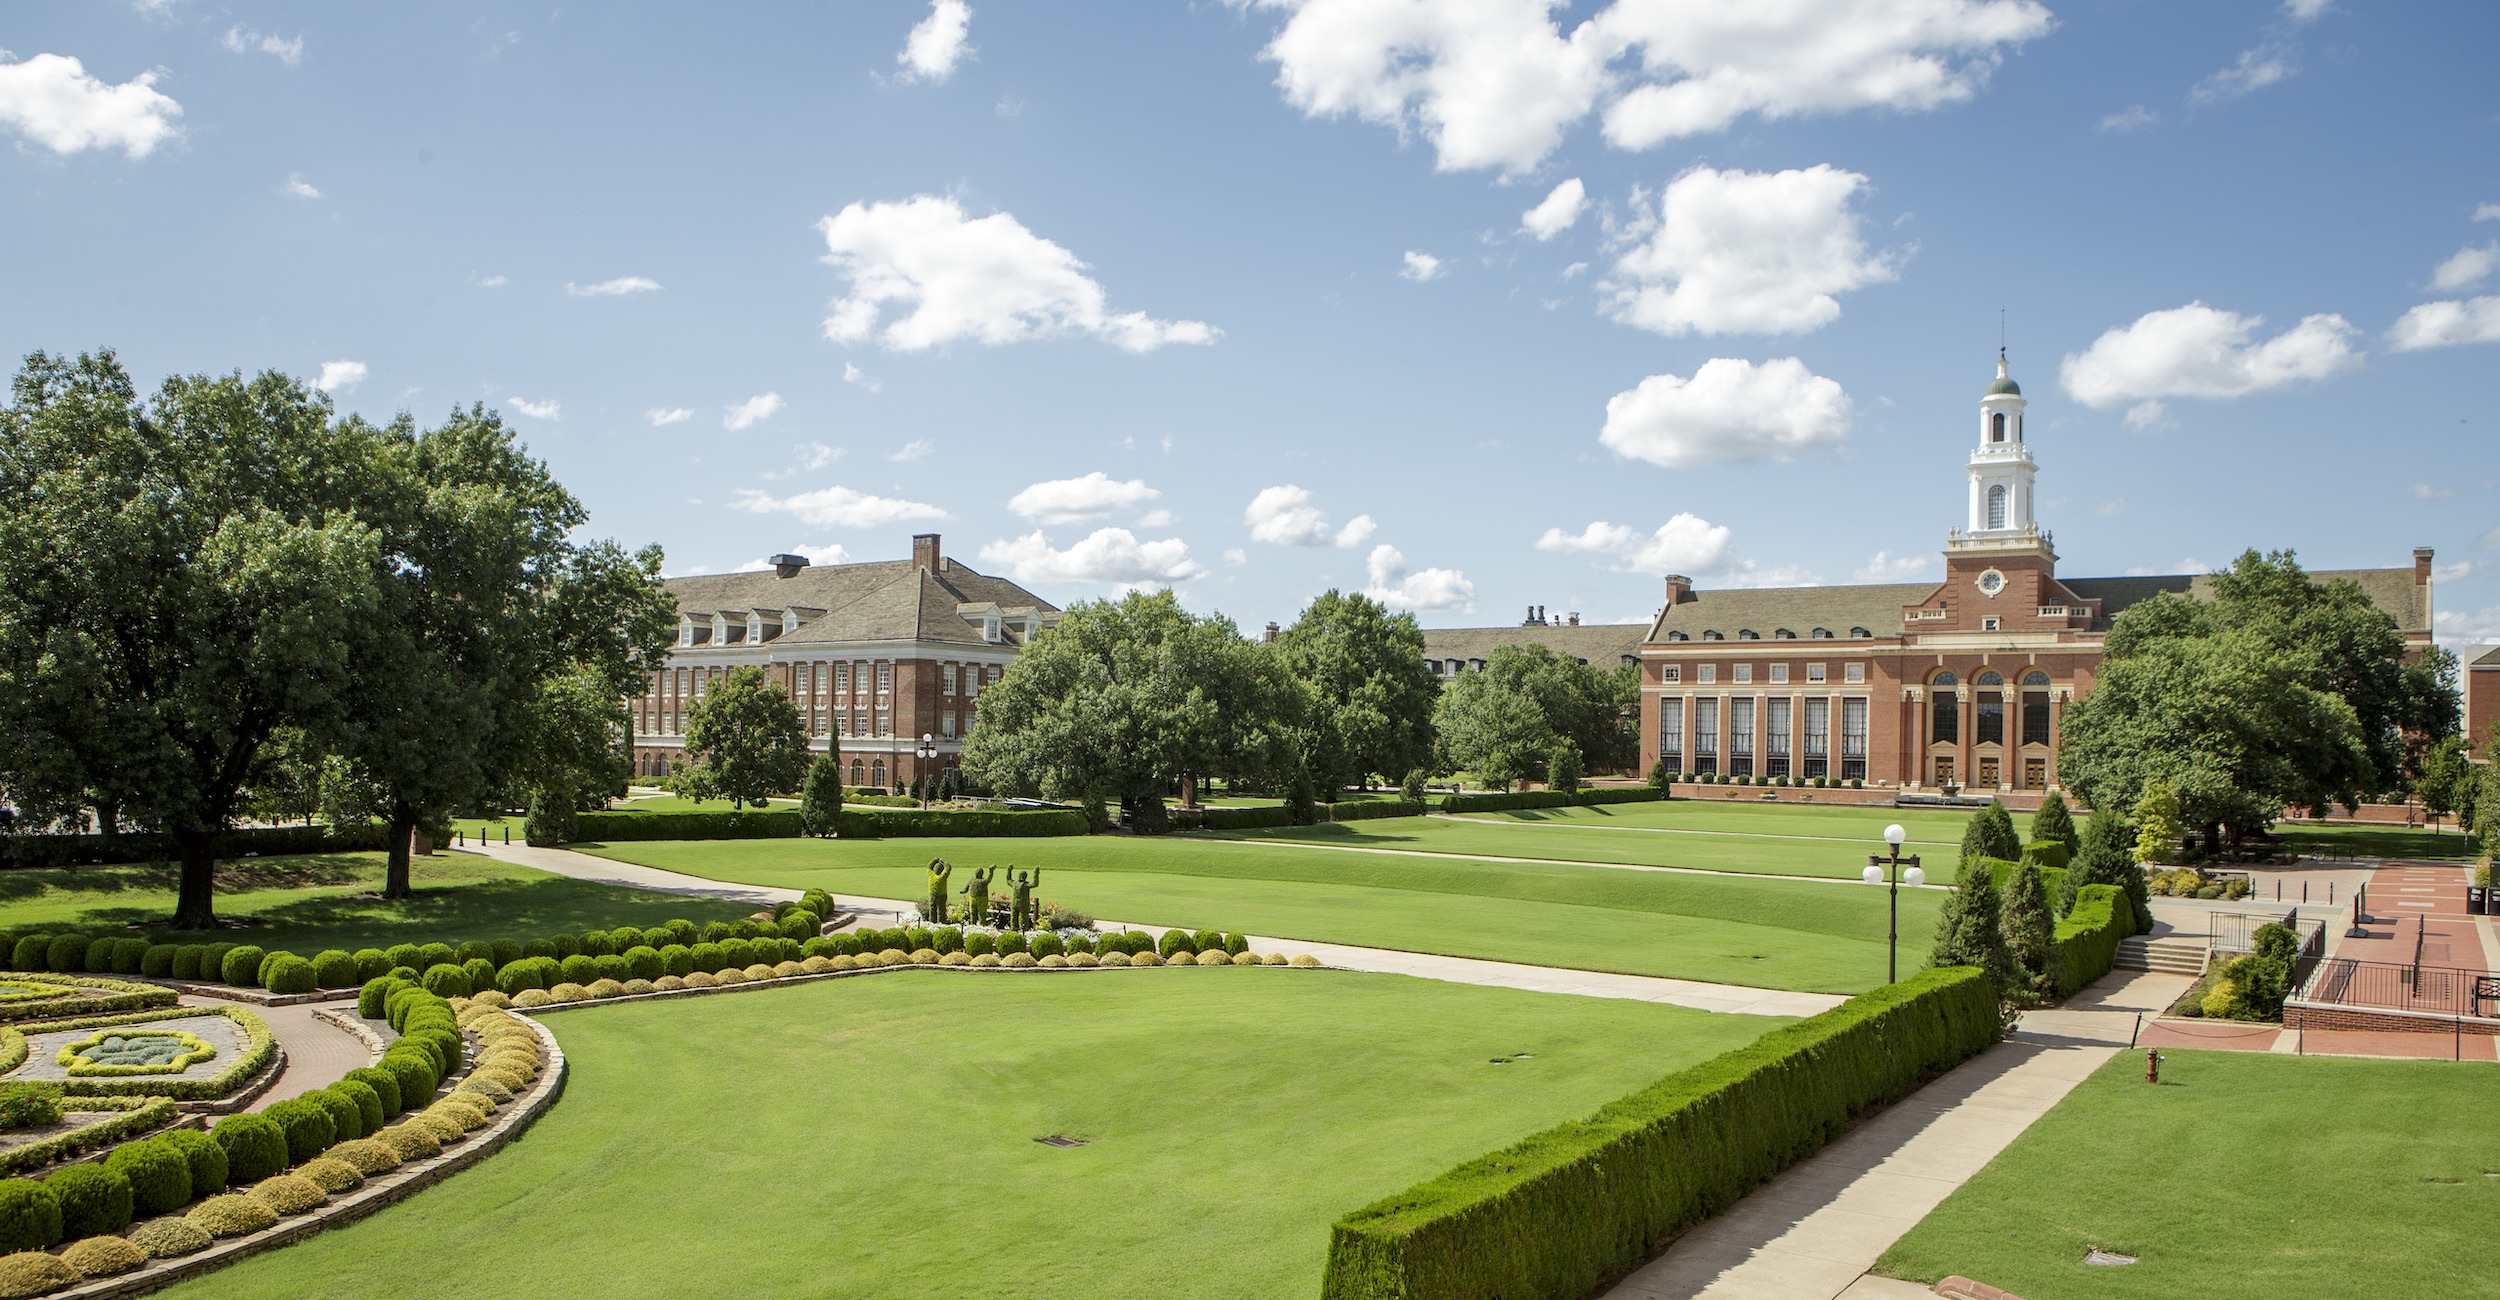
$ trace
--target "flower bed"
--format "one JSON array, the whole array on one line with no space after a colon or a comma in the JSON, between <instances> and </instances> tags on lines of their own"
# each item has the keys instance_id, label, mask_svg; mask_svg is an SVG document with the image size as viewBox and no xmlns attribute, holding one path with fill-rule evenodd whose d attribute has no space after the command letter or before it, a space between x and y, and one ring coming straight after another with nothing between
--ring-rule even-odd
<instances>
[{"instance_id":1,"label":"flower bed","mask_svg":"<svg viewBox=\"0 0 2500 1300\"><path fill-rule=\"evenodd\" d=\"M107 1014L172 1006L178 998L173 991L159 986L65 973L35 975L13 974L0 975L0 1021L9 1022Z\"/></svg>"},{"instance_id":2,"label":"flower bed","mask_svg":"<svg viewBox=\"0 0 2500 1300\"><path fill-rule=\"evenodd\" d=\"M61 1047L56 1059L72 1078L178 1074L216 1057L218 1049L191 1032L179 1030L124 1030L104 1029Z\"/></svg>"},{"instance_id":3,"label":"flower bed","mask_svg":"<svg viewBox=\"0 0 2500 1300\"><path fill-rule=\"evenodd\" d=\"M165 1097L64 1097L62 1107L64 1117L85 1117L73 1127L0 1148L0 1174L19 1172L115 1144L174 1122L179 1114L176 1103Z\"/></svg>"},{"instance_id":4,"label":"flower bed","mask_svg":"<svg viewBox=\"0 0 2500 1300\"><path fill-rule=\"evenodd\" d=\"M55 1055L51 1059L70 1075L59 1082L66 1096L157 1096L185 1102L221 1099L241 1089L271 1063L277 1047L265 1021L253 1011L237 1007L182 1008L58 1022L33 1027L41 1035L122 1029L131 1026L161 1025L167 1021L222 1019L232 1021L242 1040L232 1059L214 1074L185 1077L163 1073L150 1073L128 1076L105 1072L80 1075ZM89 1038L100 1042L105 1034L89 1034Z\"/></svg>"}]
</instances>

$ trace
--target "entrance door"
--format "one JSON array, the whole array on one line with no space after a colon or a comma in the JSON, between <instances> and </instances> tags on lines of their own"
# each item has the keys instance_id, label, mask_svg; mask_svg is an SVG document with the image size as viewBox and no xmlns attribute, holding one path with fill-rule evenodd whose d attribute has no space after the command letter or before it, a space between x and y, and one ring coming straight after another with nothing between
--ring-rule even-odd
<instances>
[{"instance_id":1,"label":"entrance door","mask_svg":"<svg viewBox=\"0 0 2500 1300\"><path fill-rule=\"evenodd\" d=\"M1977 761L1978 778L1977 785L1983 789L1994 789L2000 785L2000 760L1995 756L1982 756Z\"/></svg>"},{"instance_id":2,"label":"entrance door","mask_svg":"<svg viewBox=\"0 0 2500 1300\"><path fill-rule=\"evenodd\" d=\"M2046 770L2046 761L2037 757L2024 760L2024 789L2041 790L2046 788L2045 776Z\"/></svg>"},{"instance_id":3,"label":"entrance door","mask_svg":"<svg viewBox=\"0 0 2500 1300\"><path fill-rule=\"evenodd\" d=\"M1951 756L1937 756L1933 761L1934 783L1939 786L1953 784L1956 779L1956 759Z\"/></svg>"}]
</instances>

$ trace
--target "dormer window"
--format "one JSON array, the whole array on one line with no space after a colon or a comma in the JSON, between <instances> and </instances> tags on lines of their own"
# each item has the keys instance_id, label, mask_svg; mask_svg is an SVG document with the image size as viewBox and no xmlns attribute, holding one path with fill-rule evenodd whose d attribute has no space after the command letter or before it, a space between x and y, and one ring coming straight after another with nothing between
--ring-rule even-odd
<instances>
[{"instance_id":1,"label":"dormer window","mask_svg":"<svg viewBox=\"0 0 2500 1300\"><path fill-rule=\"evenodd\" d=\"M1003 624L1001 619L996 617L984 618L983 627L984 640L991 643L1000 643L1003 638Z\"/></svg>"},{"instance_id":2,"label":"dormer window","mask_svg":"<svg viewBox=\"0 0 2500 1300\"><path fill-rule=\"evenodd\" d=\"M725 615L717 614L713 617L712 626L712 644L717 645L728 644L728 621Z\"/></svg>"},{"instance_id":3,"label":"dormer window","mask_svg":"<svg viewBox=\"0 0 2500 1300\"><path fill-rule=\"evenodd\" d=\"M1762 639L1758 632L1749 628L1739 630L1739 639L1745 641L1757 641Z\"/></svg>"},{"instance_id":4,"label":"dormer window","mask_svg":"<svg viewBox=\"0 0 2500 1300\"><path fill-rule=\"evenodd\" d=\"M1774 639L1783 641L1797 639L1797 635L1792 630L1785 628L1775 629Z\"/></svg>"},{"instance_id":5,"label":"dormer window","mask_svg":"<svg viewBox=\"0 0 2500 1300\"><path fill-rule=\"evenodd\" d=\"M695 624L691 614L681 614L677 644L681 647L691 647L694 643Z\"/></svg>"},{"instance_id":6,"label":"dormer window","mask_svg":"<svg viewBox=\"0 0 2500 1300\"><path fill-rule=\"evenodd\" d=\"M1830 639L1835 639L1834 634L1828 628L1817 627L1812 630L1811 639L1821 640Z\"/></svg>"},{"instance_id":7,"label":"dormer window","mask_svg":"<svg viewBox=\"0 0 2500 1300\"><path fill-rule=\"evenodd\" d=\"M1703 633L1703 641L1722 641L1726 639L1724 634L1714 629L1706 629Z\"/></svg>"},{"instance_id":8,"label":"dormer window","mask_svg":"<svg viewBox=\"0 0 2500 1300\"><path fill-rule=\"evenodd\" d=\"M1850 639L1871 639L1872 635L1870 630L1861 626L1850 628Z\"/></svg>"},{"instance_id":9,"label":"dormer window","mask_svg":"<svg viewBox=\"0 0 2500 1300\"><path fill-rule=\"evenodd\" d=\"M1686 632L1679 630L1670 630L1667 634L1667 640L1671 642L1686 642L1691 639Z\"/></svg>"},{"instance_id":10,"label":"dormer window","mask_svg":"<svg viewBox=\"0 0 2500 1300\"><path fill-rule=\"evenodd\" d=\"M764 640L762 615L758 613L749 613L745 630L745 644L761 644Z\"/></svg>"}]
</instances>

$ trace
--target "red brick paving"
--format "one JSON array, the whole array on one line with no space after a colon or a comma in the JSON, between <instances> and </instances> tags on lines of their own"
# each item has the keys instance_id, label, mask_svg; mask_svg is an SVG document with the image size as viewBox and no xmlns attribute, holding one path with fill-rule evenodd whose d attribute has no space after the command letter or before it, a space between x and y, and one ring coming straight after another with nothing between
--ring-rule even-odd
<instances>
[{"instance_id":1,"label":"red brick paving","mask_svg":"<svg viewBox=\"0 0 2500 1300\"><path fill-rule=\"evenodd\" d=\"M2490 1062L2500 1058L2495 1055L2495 1039L2489 1035L2434 1033L2332 1030L2313 1030L2304 1032L2301 1045L2303 1054L2477 1061Z\"/></svg>"},{"instance_id":2,"label":"red brick paving","mask_svg":"<svg viewBox=\"0 0 2500 1300\"><path fill-rule=\"evenodd\" d=\"M2163 1020L2147 1023L2138 1039L2137 1048L2198 1049L2265 1052L2270 1050L2282 1031L2277 1025L2220 1021Z\"/></svg>"}]
</instances>

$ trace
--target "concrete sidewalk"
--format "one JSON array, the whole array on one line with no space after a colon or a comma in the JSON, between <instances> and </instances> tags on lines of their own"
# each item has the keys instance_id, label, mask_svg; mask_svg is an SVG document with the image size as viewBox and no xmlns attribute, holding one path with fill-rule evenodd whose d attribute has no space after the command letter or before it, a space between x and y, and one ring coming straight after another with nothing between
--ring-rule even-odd
<instances>
[{"instance_id":1,"label":"concrete sidewalk","mask_svg":"<svg viewBox=\"0 0 2500 1300\"><path fill-rule=\"evenodd\" d=\"M1804 1017L1838 1006L1844 997L1666 978L1585 971L1251 935L1254 950L1313 955L1331 966L1530 991L1649 1001L1723 1013ZM483 844L467 851L577 879L692 896L754 903L760 907L801 897L798 890L732 885L669 871L559 850ZM888 929L917 914L917 902L836 894L837 906L859 914L859 926ZM1149 930L1196 927L1099 920L1099 927Z\"/></svg>"},{"instance_id":2,"label":"concrete sidewalk","mask_svg":"<svg viewBox=\"0 0 2500 1300\"><path fill-rule=\"evenodd\" d=\"M2184 976L2138 973L2057 1011L2026 1014L2016 1035L1864 1122L1820 1153L1783 1173L1677 1241L1668 1251L1607 1292L1608 1300L1834 1300L1879 1300L1927 1293L1920 1287L1865 1275L1881 1254L2096 1069L2123 1049L2139 1015L2178 996L2190 982Z\"/></svg>"}]
</instances>

